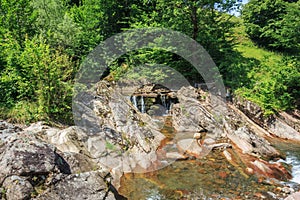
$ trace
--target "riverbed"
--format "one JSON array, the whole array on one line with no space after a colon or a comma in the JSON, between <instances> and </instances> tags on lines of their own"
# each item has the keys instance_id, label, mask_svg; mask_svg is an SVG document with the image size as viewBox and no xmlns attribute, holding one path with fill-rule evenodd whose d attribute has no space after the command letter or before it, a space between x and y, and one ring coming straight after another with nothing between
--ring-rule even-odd
<instances>
[{"instance_id":1,"label":"riverbed","mask_svg":"<svg viewBox=\"0 0 300 200\"><path fill-rule=\"evenodd\" d=\"M202 158L192 158L185 160L176 161L170 165L162 169L152 172L140 174L136 173L125 174L121 180L121 184L120 193L132 200L152 200L175 199L265 199L283 199L288 194L283 194L280 188L287 186L292 187L298 187L300 182L300 144L284 142L280 140L272 140L271 143L284 154L286 154L286 160L279 160L275 162L285 162L288 169L290 167L293 177L289 182L283 182L276 184L268 184L267 181L256 177L256 176L243 173L237 166L233 166L224 156L222 151L214 151ZM167 122L162 131L170 140L174 134L174 129L170 128L171 124ZM234 154L234 149L227 149L233 156ZM239 163L240 167L244 167L242 163Z\"/></svg>"}]
</instances>

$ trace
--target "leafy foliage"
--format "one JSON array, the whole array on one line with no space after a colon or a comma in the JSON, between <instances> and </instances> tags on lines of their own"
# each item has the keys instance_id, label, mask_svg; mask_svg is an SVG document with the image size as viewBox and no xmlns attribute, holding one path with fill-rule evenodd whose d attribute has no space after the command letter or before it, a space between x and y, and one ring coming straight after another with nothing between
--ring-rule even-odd
<instances>
[{"instance_id":1,"label":"leafy foliage","mask_svg":"<svg viewBox=\"0 0 300 200\"><path fill-rule=\"evenodd\" d=\"M275 50L282 51L287 51L293 53L299 53L300 43L300 38L299 34L300 28L300 21L299 17L300 13L300 2L288 2L281 0L250 0L248 4L244 8L242 13L243 18L245 22L246 27L246 31L250 38L258 44L264 47Z\"/></svg>"},{"instance_id":2,"label":"leafy foliage","mask_svg":"<svg viewBox=\"0 0 300 200\"><path fill-rule=\"evenodd\" d=\"M102 41L121 31L134 28L157 27L169 28L183 33L191 37L204 47L218 66L226 84L250 99L257 102L268 111L290 109L299 106L299 58L295 56L299 51L299 1L267 0L260 1L252 0L243 8L243 17L245 24L245 30L251 39L261 46L283 52L284 57L269 52L271 56L276 57L276 62L268 57L261 59L262 55L250 56L245 55L257 47L249 41L244 45L239 37L244 33L235 34L235 27L242 27L241 22L227 13L240 6L240 0L230 0L226 1L214 0L133 0L129 1L113 0L1 0L0 5L0 106L0 117L25 122L40 120L53 120L65 123L72 123L71 105L72 87L74 76L78 69L80 64L93 49ZM202 78L192 65L176 54L155 47L151 49L142 49L130 52L117 60L110 67L110 77L116 80L126 73L133 79L138 79L143 77L153 75L153 81L161 81L166 78L162 72L164 66L169 66L184 76L190 83L201 82ZM144 65L149 66L138 73L130 70Z\"/></svg>"}]
</instances>

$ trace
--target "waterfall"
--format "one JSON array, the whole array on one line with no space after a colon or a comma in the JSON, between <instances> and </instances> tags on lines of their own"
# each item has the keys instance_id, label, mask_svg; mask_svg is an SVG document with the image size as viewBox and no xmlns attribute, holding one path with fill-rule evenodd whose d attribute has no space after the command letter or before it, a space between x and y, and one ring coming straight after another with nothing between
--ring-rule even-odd
<instances>
[{"instance_id":1,"label":"waterfall","mask_svg":"<svg viewBox=\"0 0 300 200\"><path fill-rule=\"evenodd\" d=\"M137 108L138 110L137 100L136 96L132 96L132 102L136 109Z\"/></svg>"},{"instance_id":2,"label":"waterfall","mask_svg":"<svg viewBox=\"0 0 300 200\"><path fill-rule=\"evenodd\" d=\"M166 99L165 95L162 95L160 96L163 107L167 110Z\"/></svg>"},{"instance_id":3,"label":"waterfall","mask_svg":"<svg viewBox=\"0 0 300 200\"><path fill-rule=\"evenodd\" d=\"M141 112L144 113L145 113L145 107L144 98L145 97L141 96Z\"/></svg>"},{"instance_id":4,"label":"waterfall","mask_svg":"<svg viewBox=\"0 0 300 200\"><path fill-rule=\"evenodd\" d=\"M165 114L167 114L169 110L169 102L167 102L166 95L161 95L160 97L161 103L165 110Z\"/></svg>"}]
</instances>

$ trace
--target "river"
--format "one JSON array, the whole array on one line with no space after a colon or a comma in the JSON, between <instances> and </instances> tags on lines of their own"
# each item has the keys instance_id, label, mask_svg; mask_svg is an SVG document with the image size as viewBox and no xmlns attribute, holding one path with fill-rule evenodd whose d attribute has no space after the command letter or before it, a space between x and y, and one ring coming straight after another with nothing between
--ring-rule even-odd
<instances>
[{"instance_id":1,"label":"river","mask_svg":"<svg viewBox=\"0 0 300 200\"><path fill-rule=\"evenodd\" d=\"M252 199L283 199L284 196L278 191L278 185L273 185L267 184L254 176L249 176L240 171L239 167L231 165L220 151L215 151L203 158L199 159L192 159L177 161L162 169L152 172L141 174L125 174L121 180L121 184L120 193L132 200L147 200L182 199ZM293 177L292 182L284 183L281 187L285 185L296 185L300 184L300 145L274 140L272 144L281 151L286 154L286 160L280 160L276 162L284 162L292 165L292 171ZM163 132L168 137L170 137L172 129L165 127ZM232 148L227 150L234 154Z\"/></svg>"}]
</instances>

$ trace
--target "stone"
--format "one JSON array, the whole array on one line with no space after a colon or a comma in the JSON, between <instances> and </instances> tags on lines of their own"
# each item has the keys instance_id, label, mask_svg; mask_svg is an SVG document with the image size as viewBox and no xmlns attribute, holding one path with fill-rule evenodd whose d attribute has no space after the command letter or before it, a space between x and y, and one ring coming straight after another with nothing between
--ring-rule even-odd
<instances>
[{"instance_id":1,"label":"stone","mask_svg":"<svg viewBox=\"0 0 300 200\"><path fill-rule=\"evenodd\" d=\"M186 160L188 157L181 154L177 152L167 152L166 154L166 158L177 160Z\"/></svg>"},{"instance_id":2,"label":"stone","mask_svg":"<svg viewBox=\"0 0 300 200\"><path fill-rule=\"evenodd\" d=\"M32 185L31 185L29 181L22 177L13 175L14 176L7 177L4 181L2 186L5 190L6 191L5 194L7 200L25 200L30 199L31 195L31 194L34 190Z\"/></svg>"},{"instance_id":3,"label":"stone","mask_svg":"<svg viewBox=\"0 0 300 200\"><path fill-rule=\"evenodd\" d=\"M282 120L276 117L273 120L268 123L268 130L274 135L275 135L280 138L285 139L297 141L300 141L300 132L297 131L293 128L287 124Z\"/></svg>"},{"instance_id":4,"label":"stone","mask_svg":"<svg viewBox=\"0 0 300 200\"><path fill-rule=\"evenodd\" d=\"M4 180L6 176L11 175L20 175L22 176L38 174L47 174L50 172L55 170L57 154L55 152L55 148L51 145L40 141L32 137L28 137L20 135L21 136L17 139L0 147L0 184ZM33 140L33 143L28 142Z\"/></svg>"},{"instance_id":5,"label":"stone","mask_svg":"<svg viewBox=\"0 0 300 200\"><path fill-rule=\"evenodd\" d=\"M199 95L195 88L189 87L183 87L177 92L177 96L179 103L173 105L171 110L172 116L173 121L172 122L174 127L177 131L194 132L199 132L204 130L214 139L221 136L223 132L220 127L222 126L215 118L211 111L202 105L198 99Z\"/></svg>"},{"instance_id":6,"label":"stone","mask_svg":"<svg viewBox=\"0 0 300 200\"><path fill-rule=\"evenodd\" d=\"M49 199L54 200L58 200L65 199L72 200L85 199L89 200L108 199L106 200L113 199L125 199L123 196L119 195L115 189L110 183L109 178L109 174L98 171L92 171L94 172L89 172L78 174L70 175L65 178L61 180L43 193L36 197L35 200L47 200Z\"/></svg>"},{"instance_id":7,"label":"stone","mask_svg":"<svg viewBox=\"0 0 300 200\"><path fill-rule=\"evenodd\" d=\"M226 150L225 151L224 149L223 154L228 161L232 161L232 157L230 153Z\"/></svg>"},{"instance_id":8,"label":"stone","mask_svg":"<svg viewBox=\"0 0 300 200\"><path fill-rule=\"evenodd\" d=\"M297 193L294 193L285 198L285 200L299 200L300 198L300 192L295 192Z\"/></svg>"},{"instance_id":9,"label":"stone","mask_svg":"<svg viewBox=\"0 0 300 200\"><path fill-rule=\"evenodd\" d=\"M227 143L218 143L214 144L208 146L213 150L223 150L227 148L231 148L233 146L231 144Z\"/></svg>"},{"instance_id":10,"label":"stone","mask_svg":"<svg viewBox=\"0 0 300 200\"><path fill-rule=\"evenodd\" d=\"M228 138L239 148L243 151L241 152L258 157L267 158L278 158L281 156L279 152L273 147L270 144L267 140L257 135L250 131L247 127L244 126L242 127L230 134L228 134Z\"/></svg>"}]
</instances>

